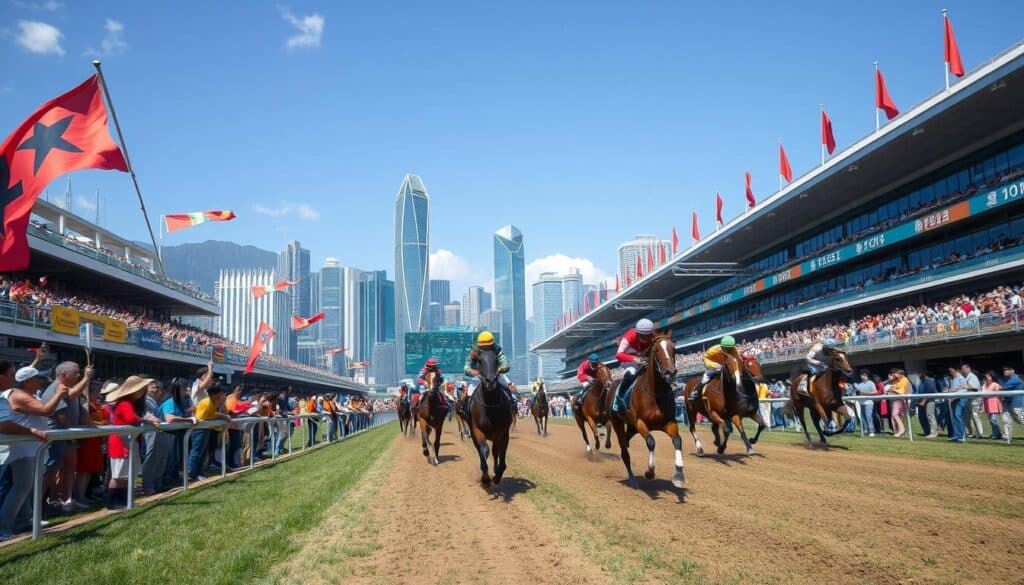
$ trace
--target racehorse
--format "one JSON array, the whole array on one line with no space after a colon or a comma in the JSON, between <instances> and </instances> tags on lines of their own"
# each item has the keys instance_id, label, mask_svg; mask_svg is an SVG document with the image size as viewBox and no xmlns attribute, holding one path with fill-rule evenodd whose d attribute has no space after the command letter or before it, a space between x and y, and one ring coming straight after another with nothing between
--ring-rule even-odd
<instances>
[{"instance_id":1,"label":"racehorse","mask_svg":"<svg viewBox=\"0 0 1024 585\"><path fill-rule=\"evenodd\" d=\"M819 436L822 447L828 447L827 437L841 432L850 420L843 399L844 377L852 374L852 368L846 355L842 351L834 350L829 355L826 371L815 377L806 394L799 391L802 381L806 378L806 374L802 374L794 379L791 389L790 405L799 418L805 434L807 446L811 447L812 443L804 417L804 409L810 409L811 417ZM833 412L839 414L844 420L842 425L838 425L836 431L823 430L822 421L832 421Z\"/></svg>"},{"instance_id":2,"label":"racehorse","mask_svg":"<svg viewBox=\"0 0 1024 585\"><path fill-rule=\"evenodd\" d=\"M609 417L614 393L609 391L613 386L612 373L603 362L598 362L595 380L582 399L581 407L572 409L574 416L583 436L588 454L592 451L585 425L589 425L595 440L594 448L600 450L600 438L597 429L598 425L604 425L606 435L605 448L610 450L612 430L609 424Z\"/></svg>"},{"instance_id":3,"label":"racehorse","mask_svg":"<svg viewBox=\"0 0 1024 585\"><path fill-rule=\"evenodd\" d=\"M701 457L704 453L703 446L695 431L696 417L698 413L711 421L718 454L724 453L733 426L738 428L748 455L756 454L752 446L757 443L760 435L767 425L760 414L756 384L762 377L759 363L753 356L745 355L738 359L726 354L726 361L721 374L710 381L705 388L702 396L695 400L691 400L691 393L700 381L696 377L688 381L684 393L684 401L690 423L689 428L695 443L696 453ZM758 422L758 431L752 440L747 437L741 420L745 416ZM720 430L724 425L724 436L720 436Z\"/></svg>"},{"instance_id":4,"label":"racehorse","mask_svg":"<svg viewBox=\"0 0 1024 585\"><path fill-rule=\"evenodd\" d=\"M539 387L535 396L531 409L531 413L534 417L537 428L538 435L547 436L547 427L549 412L550 410L545 387L543 382L539 382Z\"/></svg>"},{"instance_id":5,"label":"racehorse","mask_svg":"<svg viewBox=\"0 0 1024 585\"><path fill-rule=\"evenodd\" d=\"M499 484L506 467L506 458L510 429L514 419L513 411L514 403L510 404L499 382L498 363L497 356L493 348L477 348L479 364L479 386L470 400L471 419L470 423L472 439L480 457L481 483L483 487ZM493 450L493 479L488 472L488 456Z\"/></svg>"},{"instance_id":6,"label":"racehorse","mask_svg":"<svg viewBox=\"0 0 1024 585\"><path fill-rule=\"evenodd\" d=\"M416 413L422 439L423 454L434 466L439 464L438 456L442 430L447 413L444 405L441 400L440 375L435 371L427 371L423 376L426 383L426 389L422 392L417 406ZM428 447L430 429L434 430L434 455L431 459Z\"/></svg>"},{"instance_id":7,"label":"racehorse","mask_svg":"<svg viewBox=\"0 0 1024 585\"><path fill-rule=\"evenodd\" d=\"M397 412L400 424L400 429L403 436L412 431L413 426L412 419L412 410L408 401L408 395L400 398L397 408Z\"/></svg>"},{"instance_id":8,"label":"racehorse","mask_svg":"<svg viewBox=\"0 0 1024 585\"><path fill-rule=\"evenodd\" d=\"M455 417L458 427L460 440L462 440L470 435L470 421L462 416L464 402L465 403L468 399L465 388L460 388L457 392L456 402L453 408L455 412Z\"/></svg>"},{"instance_id":9,"label":"racehorse","mask_svg":"<svg viewBox=\"0 0 1024 585\"><path fill-rule=\"evenodd\" d=\"M649 480L655 478L655 441L651 431L661 430L671 438L675 452L675 471L672 482L674 486L681 488L684 484L682 442L675 417L675 395L673 384L676 374L674 345L668 333L659 333L653 339L646 357L647 364L637 377L625 412L612 416L612 422L621 450L621 458L626 468L630 486L636 488L637 484L632 471L628 448L630 439L638 433L643 436L649 451L648 468L643 477ZM626 392L627 388L620 388L618 392Z\"/></svg>"}]
</instances>

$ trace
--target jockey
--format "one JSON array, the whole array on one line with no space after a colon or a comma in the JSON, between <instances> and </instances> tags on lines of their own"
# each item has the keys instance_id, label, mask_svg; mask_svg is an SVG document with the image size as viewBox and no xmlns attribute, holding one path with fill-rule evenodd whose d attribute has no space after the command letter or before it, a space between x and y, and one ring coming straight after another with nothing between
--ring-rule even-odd
<instances>
[{"instance_id":1,"label":"jockey","mask_svg":"<svg viewBox=\"0 0 1024 585\"><path fill-rule=\"evenodd\" d=\"M620 394L629 389L635 380L638 374L646 365L646 359L645 355L653 342L653 334L654 326L651 320L645 318L639 320L634 328L627 331L622 337L617 351L616 358L625 369L623 377L614 394L612 408L613 414L620 414Z\"/></svg>"},{"instance_id":2,"label":"jockey","mask_svg":"<svg viewBox=\"0 0 1024 585\"><path fill-rule=\"evenodd\" d=\"M573 405L577 409L581 406L586 395L590 388L596 380L599 357L597 353L592 353L587 360L582 361L578 368L577 373L577 378L582 386L582 390L575 395Z\"/></svg>"},{"instance_id":3,"label":"jockey","mask_svg":"<svg viewBox=\"0 0 1024 585\"><path fill-rule=\"evenodd\" d=\"M471 350L464 365L464 371L465 375L472 378L468 388L468 396L472 396L481 382L478 369L480 365L479 354L480 350L493 348L496 354L498 365L499 383L508 391L513 387L507 374L510 369L508 358L499 346L495 346L494 335L488 331L483 331L478 335L477 346Z\"/></svg>"},{"instance_id":4,"label":"jockey","mask_svg":"<svg viewBox=\"0 0 1024 585\"><path fill-rule=\"evenodd\" d=\"M806 392L815 377L825 372L828 366L828 361L831 357L838 347L838 342L832 338L827 338L822 341L811 346L806 357L805 378L799 389L802 392Z\"/></svg>"},{"instance_id":5,"label":"jockey","mask_svg":"<svg viewBox=\"0 0 1024 585\"><path fill-rule=\"evenodd\" d=\"M538 377L535 381L530 384L530 389L531 397L529 403L530 408L532 409L533 405L536 401L538 391L543 385L542 379Z\"/></svg>"},{"instance_id":6,"label":"jockey","mask_svg":"<svg viewBox=\"0 0 1024 585\"><path fill-rule=\"evenodd\" d=\"M409 404L410 400L410 395L408 386L403 382L400 386L398 392L399 399Z\"/></svg>"},{"instance_id":7,"label":"jockey","mask_svg":"<svg viewBox=\"0 0 1024 585\"><path fill-rule=\"evenodd\" d=\"M726 355L732 356L739 361L740 357L734 337L727 335L721 339L720 343L712 346L705 351L703 355L703 360L705 367L705 371L699 385L693 389L691 396L691 400L696 400L698 396L702 395L703 390L713 377L720 373L725 364Z\"/></svg>"},{"instance_id":8,"label":"jockey","mask_svg":"<svg viewBox=\"0 0 1024 585\"><path fill-rule=\"evenodd\" d=\"M431 388L426 388L427 383L425 377L428 372L434 372L439 379L439 384L441 391L437 393L442 405L448 409L448 402L444 390L444 379L440 368L435 358L432 357L427 360L425 364L421 369L417 382L419 385L427 390L431 390Z\"/></svg>"}]
</instances>

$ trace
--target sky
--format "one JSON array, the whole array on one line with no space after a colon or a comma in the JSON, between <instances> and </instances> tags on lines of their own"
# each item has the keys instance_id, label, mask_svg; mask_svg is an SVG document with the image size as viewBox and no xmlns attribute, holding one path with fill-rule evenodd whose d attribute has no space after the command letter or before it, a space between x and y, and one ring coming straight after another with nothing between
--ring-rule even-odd
<instances>
[{"instance_id":1,"label":"sky","mask_svg":"<svg viewBox=\"0 0 1024 585\"><path fill-rule=\"evenodd\" d=\"M452 278L455 299L468 285L493 283L492 233L510 222L524 233L528 286L540 271L579 267L588 283L615 275L617 245L643 232L669 237L674 225L688 242L691 209L697 211L704 234L714 230L714 194L722 192L727 220L744 209L744 170L752 173L754 194L761 200L778 190L778 141L782 139L796 177L820 163L819 104L826 105L840 150L874 130L873 61L879 61L893 99L903 112L943 87L942 8L948 8L968 72L1022 39L1023 2L1015 1L929 2L620 2L370 2L130 3L45 0L0 0L0 128L14 128L37 107L93 74L91 60L100 58L154 227L160 214L217 209L235 210L237 221L200 226L165 238L166 245L218 238L277 251L294 238L311 250L314 268L328 256L362 269L393 269L394 199L405 172L419 174L431 194L432 276ZM92 218L98 190L103 226L138 240L148 238L129 178L120 172L81 171L71 177L76 211ZM64 192L66 179L57 179L48 190L51 199Z\"/></svg>"}]
</instances>

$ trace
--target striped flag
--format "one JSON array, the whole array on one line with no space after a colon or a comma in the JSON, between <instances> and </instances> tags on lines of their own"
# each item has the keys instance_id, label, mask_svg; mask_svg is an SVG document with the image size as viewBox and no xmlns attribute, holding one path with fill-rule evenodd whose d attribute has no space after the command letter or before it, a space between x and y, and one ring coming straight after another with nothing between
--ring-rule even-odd
<instances>
[{"instance_id":1,"label":"striped flag","mask_svg":"<svg viewBox=\"0 0 1024 585\"><path fill-rule=\"evenodd\" d=\"M213 210L211 211L192 212L183 214L170 214L163 216L168 234L210 221L229 221L235 219L236 215L233 211L223 210Z\"/></svg>"}]
</instances>

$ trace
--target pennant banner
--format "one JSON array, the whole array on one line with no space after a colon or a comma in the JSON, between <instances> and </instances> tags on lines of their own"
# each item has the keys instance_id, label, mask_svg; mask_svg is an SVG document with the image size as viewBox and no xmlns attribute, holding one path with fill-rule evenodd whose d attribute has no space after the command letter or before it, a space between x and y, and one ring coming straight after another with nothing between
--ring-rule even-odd
<instances>
[{"instance_id":1,"label":"pennant banner","mask_svg":"<svg viewBox=\"0 0 1024 585\"><path fill-rule=\"evenodd\" d=\"M210 211L193 212L182 214L169 214L164 216L165 224L168 233L173 233L177 231L198 225L207 221L229 221L235 219L236 215L232 211L220 210L214 210Z\"/></svg>"},{"instance_id":2,"label":"pennant banner","mask_svg":"<svg viewBox=\"0 0 1024 585\"><path fill-rule=\"evenodd\" d=\"M253 344L246 362L244 372L248 374L253 372L257 361L260 355L270 341L276 334L266 323L261 321L259 328L253 342Z\"/></svg>"},{"instance_id":3,"label":"pennant banner","mask_svg":"<svg viewBox=\"0 0 1024 585\"><path fill-rule=\"evenodd\" d=\"M322 312L308 318L303 318L297 315L293 315L291 319L291 326L292 330L299 330L304 329L317 322L325 318L325 313Z\"/></svg>"}]
</instances>

